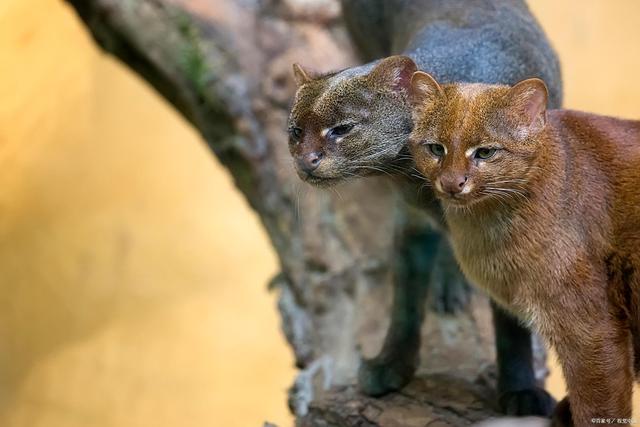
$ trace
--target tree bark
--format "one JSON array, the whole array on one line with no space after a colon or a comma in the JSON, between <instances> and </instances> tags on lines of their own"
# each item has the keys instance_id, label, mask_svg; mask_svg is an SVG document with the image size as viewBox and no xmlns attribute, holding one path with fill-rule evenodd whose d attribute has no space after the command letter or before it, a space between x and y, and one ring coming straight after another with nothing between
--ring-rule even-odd
<instances>
[{"instance_id":1,"label":"tree bark","mask_svg":"<svg viewBox=\"0 0 640 427\"><path fill-rule=\"evenodd\" d=\"M488 307L485 298L475 295L469 310L455 317L439 317L432 313L428 314L423 331L422 366L419 377L401 392L377 400L359 395L353 384L360 356L372 357L380 347L386 326L391 291L390 264L392 257L394 218L401 206L384 178L370 178L325 191L309 188L295 176L288 151L285 129L288 105L295 90L290 67L294 61L323 71L353 65L355 58L342 25L338 1L334 0L69 0L100 46L140 74L199 130L207 144L230 173L253 209L257 212L279 257L281 272L269 285L278 292L283 330L294 352L297 366L301 371L290 391L290 406L300 426L366 426L463 425L494 415L491 362L494 358Z\"/></svg>"}]
</instances>

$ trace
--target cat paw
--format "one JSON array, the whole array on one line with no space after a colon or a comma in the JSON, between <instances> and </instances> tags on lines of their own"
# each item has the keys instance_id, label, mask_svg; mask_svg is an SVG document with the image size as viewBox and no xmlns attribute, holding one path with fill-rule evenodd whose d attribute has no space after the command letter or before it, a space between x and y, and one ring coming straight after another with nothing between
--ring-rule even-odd
<instances>
[{"instance_id":1,"label":"cat paw","mask_svg":"<svg viewBox=\"0 0 640 427\"><path fill-rule=\"evenodd\" d=\"M552 396L542 388L533 388L524 390L512 391L508 391L501 394L499 398L499 403L501 411L506 415L523 416L528 416L533 415L538 416L549 417L552 415L556 402Z\"/></svg>"},{"instance_id":2,"label":"cat paw","mask_svg":"<svg viewBox=\"0 0 640 427\"><path fill-rule=\"evenodd\" d=\"M372 359L362 360L358 373L358 384L360 389L366 394L370 396L381 396L391 392L399 390L405 386L413 378L416 368L417 363L412 361L407 358L395 357L387 357L381 355Z\"/></svg>"},{"instance_id":3,"label":"cat paw","mask_svg":"<svg viewBox=\"0 0 640 427\"><path fill-rule=\"evenodd\" d=\"M430 300L429 304L431 309L438 314L454 314L465 310L469 303L470 299L471 289L464 279L457 277L438 275L440 277L436 280L432 280L430 288Z\"/></svg>"},{"instance_id":4,"label":"cat paw","mask_svg":"<svg viewBox=\"0 0 640 427\"><path fill-rule=\"evenodd\" d=\"M556 405L552 418L551 427L567 427L574 426L574 424L569 401L567 396Z\"/></svg>"}]
</instances>

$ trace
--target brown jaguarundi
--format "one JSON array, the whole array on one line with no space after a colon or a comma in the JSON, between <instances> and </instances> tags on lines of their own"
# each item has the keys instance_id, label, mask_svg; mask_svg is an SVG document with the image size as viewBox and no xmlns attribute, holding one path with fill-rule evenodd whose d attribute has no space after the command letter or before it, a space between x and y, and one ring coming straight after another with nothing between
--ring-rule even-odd
<instances>
[{"instance_id":1,"label":"brown jaguarundi","mask_svg":"<svg viewBox=\"0 0 640 427\"><path fill-rule=\"evenodd\" d=\"M427 178L442 204L455 253L466 276L501 305L538 331L556 350L567 383L568 395L558 407L553 425L592 425L595 419L605 419L607 424L629 424L632 413L631 395L634 378L640 374L640 121L625 120L568 110L546 110L547 90L540 79L528 79L512 87L480 84L453 84L440 86L428 73L416 72L412 81L411 99L414 104L414 125L409 144L418 170Z\"/></svg>"}]
</instances>

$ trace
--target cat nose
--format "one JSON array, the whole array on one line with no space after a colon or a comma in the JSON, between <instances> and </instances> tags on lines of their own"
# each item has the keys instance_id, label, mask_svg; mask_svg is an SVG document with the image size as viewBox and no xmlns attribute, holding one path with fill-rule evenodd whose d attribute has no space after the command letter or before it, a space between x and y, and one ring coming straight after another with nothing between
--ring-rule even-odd
<instances>
[{"instance_id":1,"label":"cat nose","mask_svg":"<svg viewBox=\"0 0 640 427\"><path fill-rule=\"evenodd\" d=\"M440 186L442 189L442 191L453 195L461 193L464 188L467 181L469 177L462 175L449 175L440 177Z\"/></svg>"},{"instance_id":2,"label":"cat nose","mask_svg":"<svg viewBox=\"0 0 640 427\"><path fill-rule=\"evenodd\" d=\"M318 168L324 156L324 154L320 152L311 152L303 155L298 161L300 168L305 172L310 174L311 173Z\"/></svg>"}]
</instances>

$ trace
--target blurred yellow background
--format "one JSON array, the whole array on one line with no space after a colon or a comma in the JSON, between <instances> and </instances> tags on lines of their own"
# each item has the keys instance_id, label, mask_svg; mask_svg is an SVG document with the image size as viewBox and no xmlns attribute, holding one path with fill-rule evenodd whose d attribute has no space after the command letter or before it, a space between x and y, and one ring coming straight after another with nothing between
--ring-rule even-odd
<instances>
[{"instance_id":1,"label":"blurred yellow background","mask_svg":"<svg viewBox=\"0 0 640 427\"><path fill-rule=\"evenodd\" d=\"M281 334L273 296L266 293L265 283L277 270L276 260L258 220L235 190L227 173L213 158L196 133L141 80L112 59L100 53L69 8L58 0L1 0L0 13L0 426L17 427L259 426L264 419L291 426L284 393L294 374L291 355ZM640 119L640 26L640 3L634 0L603 1L537 0L530 2L561 56L568 107ZM556 396L564 395L560 374L555 369L550 384Z\"/></svg>"}]
</instances>

